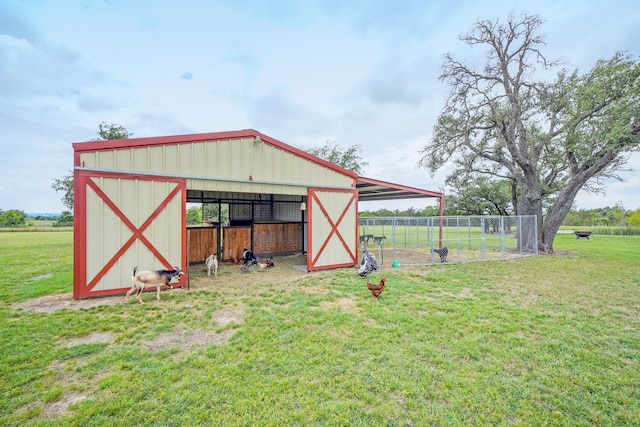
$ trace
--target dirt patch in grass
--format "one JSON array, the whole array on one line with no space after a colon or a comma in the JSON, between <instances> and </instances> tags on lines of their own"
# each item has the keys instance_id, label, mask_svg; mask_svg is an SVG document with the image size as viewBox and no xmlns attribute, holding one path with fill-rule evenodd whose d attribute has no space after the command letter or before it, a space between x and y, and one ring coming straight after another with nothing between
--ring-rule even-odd
<instances>
[{"instance_id":1,"label":"dirt patch in grass","mask_svg":"<svg viewBox=\"0 0 640 427\"><path fill-rule=\"evenodd\" d=\"M226 326L231 323L241 323L244 318L244 308L240 307L229 307L216 311L213 315L213 320L221 327Z\"/></svg>"},{"instance_id":2,"label":"dirt patch in grass","mask_svg":"<svg viewBox=\"0 0 640 427\"><path fill-rule=\"evenodd\" d=\"M185 330L180 324L171 332L158 335L152 340L145 344L150 351L155 351L169 348L173 348L181 350L190 350L194 347L205 347L212 344L219 345L225 344L237 331L231 327L225 328L230 324L235 323L239 324L243 322L244 318L244 307L229 307L218 310L211 316L218 326L218 330L191 329Z\"/></svg>"},{"instance_id":3,"label":"dirt patch in grass","mask_svg":"<svg viewBox=\"0 0 640 427\"><path fill-rule=\"evenodd\" d=\"M190 350L194 347L205 347L212 344L219 345L226 343L237 331L230 329L224 330L220 332L196 329L185 331L182 327L178 326L174 331L156 336L153 340L147 343L147 348L151 351L156 351L168 348L173 348L181 350Z\"/></svg>"},{"instance_id":4,"label":"dirt patch in grass","mask_svg":"<svg viewBox=\"0 0 640 427\"><path fill-rule=\"evenodd\" d=\"M18 308L26 310L31 310L37 313L51 313L62 309L77 310L90 308L103 305L115 305L124 301L123 297L119 296L107 297L100 297L87 299L73 300L73 293L65 293L61 294L54 294L32 299L19 303L13 305L14 308Z\"/></svg>"},{"instance_id":5,"label":"dirt patch in grass","mask_svg":"<svg viewBox=\"0 0 640 427\"><path fill-rule=\"evenodd\" d=\"M71 339L64 342L63 345L67 347L71 347L77 345L87 344L110 343L114 342L117 337L117 335L111 332L95 332L86 337L78 338Z\"/></svg>"},{"instance_id":6,"label":"dirt patch in grass","mask_svg":"<svg viewBox=\"0 0 640 427\"><path fill-rule=\"evenodd\" d=\"M90 398L90 394L86 393L74 392L70 392L66 394L59 400L45 405L42 415L43 418L53 418L61 416L70 413L69 407Z\"/></svg>"},{"instance_id":7,"label":"dirt patch in grass","mask_svg":"<svg viewBox=\"0 0 640 427\"><path fill-rule=\"evenodd\" d=\"M174 291L178 292L183 291L196 292L202 290L210 290L223 289L231 295L240 295L260 291L260 286L267 284L276 285L285 284L309 274L322 274L320 273L307 273L293 266L306 265L306 257L301 255L293 255L285 257L275 258L275 267L263 271L257 266L252 266L247 273L240 272L239 266L227 262L221 263L218 272L218 276L207 277L205 264L194 264L189 269L189 285ZM74 301L72 293L62 293L35 298L19 303L14 304L13 308L33 311L37 313L51 313L61 309L80 310L105 305L113 305L125 303L124 295L89 298ZM169 291L161 291L161 301L155 301L155 287L144 293L143 300L147 303L161 303L170 299ZM137 303L133 297L128 303L132 304ZM148 298L150 293L154 294L154 298Z\"/></svg>"},{"instance_id":8,"label":"dirt patch in grass","mask_svg":"<svg viewBox=\"0 0 640 427\"><path fill-rule=\"evenodd\" d=\"M311 274L320 274L315 272L307 273L294 266L306 265L306 257L302 255L292 255L290 256L274 258L275 266L268 269L261 269L255 265L249 268L249 272L240 272L240 265L234 265L229 262L224 262L220 264L217 277L213 276L208 277L205 264L193 264L189 270L189 287L190 291L223 289L230 291L236 289L251 292L255 289L259 292L262 285L276 285L285 284Z\"/></svg>"}]
</instances>

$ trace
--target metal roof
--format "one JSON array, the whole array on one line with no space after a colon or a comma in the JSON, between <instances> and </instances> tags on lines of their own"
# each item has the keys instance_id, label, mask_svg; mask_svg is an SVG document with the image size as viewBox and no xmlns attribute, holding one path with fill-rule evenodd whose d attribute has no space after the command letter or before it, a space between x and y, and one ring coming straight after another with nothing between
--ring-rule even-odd
<instances>
[{"instance_id":1,"label":"metal roof","mask_svg":"<svg viewBox=\"0 0 640 427\"><path fill-rule=\"evenodd\" d=\"M356 185L359 196L359 201L369 201L392 200L406 199L427 198L442 198L442 193L416 188L369 178L358 176Z\"/></svg>"},{"instance_id":2,"label":"metal roof","mask_svg":"<svg viewBox=\"0 0 640 427\"><path fill-rule=\"evenodd\" d=\"M429 198L443 198L442 193L422 189L359 176L351 171L275 139L252 129L243 130L183 135L137 138L133 138L121 140L109 140L74 143L73 148L77 155L86 151L110 150L134 147L189 143L203 141L249 137L254 138L258 141L262 141L321 165L337 172L355 179L360 201L372 201Z\"/></svg>"}]
</instances>

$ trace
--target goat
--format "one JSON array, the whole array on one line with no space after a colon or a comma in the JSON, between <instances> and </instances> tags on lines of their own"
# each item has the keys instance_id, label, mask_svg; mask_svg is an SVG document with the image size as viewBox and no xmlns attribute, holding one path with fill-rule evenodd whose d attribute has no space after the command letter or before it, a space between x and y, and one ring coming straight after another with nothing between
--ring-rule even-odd
<instances>
[{"instance_id":1,"label":"goat","mask_svg":"<svg viewBox=\"0 0 640 427\"><path fill-rule=\"evenodd\" d=\"M210 277L211 275L212 269L215 277L217 277L218 265L218 263L217 254L210 254L206 259L205 263L207 267L207 276Z\"/></svg>"},{"instance_id":2,"label":"goat","mask_svg":"<svg viewBox=\"0 0 640 427\"><path fill-rule=\"evenodd\" d=\"M374 244L381 245L383 240L386 239L386 236L382 235L383 236L373 236Z\"/></svg>"},{"instance_id":3,"label":"goat","mask_svg":"<svg viewBox=\"0 0 640 427\"><path fill-rule=\"evenodd\" d=\"M368 244L369 240L374 238L375 237L371 234L365 234L359 236L359 242L361 243Z\"/></svg>"},{"instance_id":4,"label":"goat","mask_svg":"<svg viewBox=\"0 0 640 427\"><path fill-rule=\"evenodd\" d=\"M132 281L132 287L126 294L125 300L127 303L131 293L136 289L136 297L141 304L144 304L140 295L143 290L146 287L155 285L157 289L157 300L160 300L160 290L161 286L165 285L170 287L172 294L173 290L172 280L176 277L180 279L184 273L179 267L174 267L174 270L157 270L153 271L147 270L137 271L137 266L133 268Z\"/></svg>"},{"instance_id":5,"label":"goat","mask_svg":"<svg viewBox=\"0 0 640 427\"><path fill-rule=\"evenodd\" d=\"M446 260L448 253L448 249L446 246L439 249L432 249L432 253L436 253L440 256L441 262L442 263L446 262Z\"/></svg>"}]
</instances>

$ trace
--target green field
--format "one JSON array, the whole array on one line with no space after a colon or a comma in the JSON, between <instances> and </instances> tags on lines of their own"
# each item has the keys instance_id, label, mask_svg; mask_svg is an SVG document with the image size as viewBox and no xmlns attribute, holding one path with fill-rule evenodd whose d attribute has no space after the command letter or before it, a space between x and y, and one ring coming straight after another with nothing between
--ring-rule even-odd
<instances>
[{"instance_id":1,"label":"green field","mask_svg":"<svg viewBox=\"0 0 640 427\"><path fill-rule=\"evenodd\" d=\"M194 292L163 293L161 301L145 297L146 304L105 304L79 310L40 311L21 307L41 296L72 292L72 233L0 233L0 319L2 330L0 425L196 425L253 426L510 425L605 426L640 425L640 237L595 236L590 240L577 240L570 234L558 234L554 249L563 255L530 257L519 260L387 268L370 276L371 281L387 277L387 289L377 301L352 268L309 274L293 281L269 283L269 276L255 272L254 286L227 286Z\"/></svg>"}]
</instances>

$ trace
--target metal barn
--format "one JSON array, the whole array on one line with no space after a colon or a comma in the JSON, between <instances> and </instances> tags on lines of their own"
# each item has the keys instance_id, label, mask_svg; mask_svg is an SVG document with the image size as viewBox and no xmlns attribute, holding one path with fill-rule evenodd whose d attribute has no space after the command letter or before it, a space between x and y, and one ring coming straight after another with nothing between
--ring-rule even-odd
<instances>
[{"instance_id":1,"label":"metal barn","mask_svg":"<svg viewBox=\"0 0 640 427\"><path fill-rule=\"evenodd\" d=\"M257 254L307 253L307 271L358 265L358 200L392 200L400 198L438 197L442 209L442 194L363 177L254 130L74 143L74 299L123 293L130 287L131 272L134 266L144 269L170 269L177 266L186 270L190 262L202 261L210 253L218 253L223 261L240 255L243 248L251 249ZM186 226L186 206L188 202L228 205L229 219L224 223L213 221L206 226L193 229ZM186 276L182 277L176 287L185 286Z\"/></svg>"}]
</instances>

